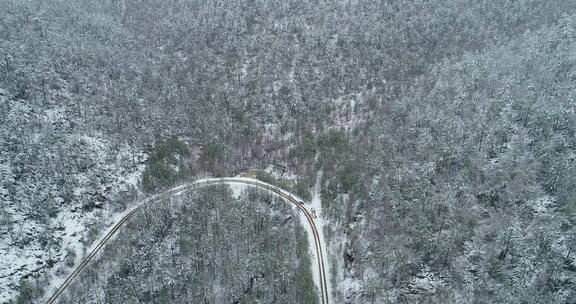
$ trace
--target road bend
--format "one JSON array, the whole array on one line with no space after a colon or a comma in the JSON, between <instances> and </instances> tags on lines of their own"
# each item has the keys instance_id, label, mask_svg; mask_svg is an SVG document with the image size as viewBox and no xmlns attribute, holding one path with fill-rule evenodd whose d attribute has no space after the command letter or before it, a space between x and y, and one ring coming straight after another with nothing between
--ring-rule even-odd
<instances>
[{"instance_id":1,"label":"road bend","mask_svg":"<svg viewBox=\"0 0 576 304\"><path fill-rule=\"evenodd\" d=\"M304 205L299 203L299 198L295 195L287 191L275 186L256 179L240 177L227 177L225 178L211 178L203 179L188 183L168 190L162 193L143 200L139 204L126 214L116 223L112 227L100 240L97 244L86 256L82 261L64 281L47 301L46 304L52 304L56 302L60 296L72 282L95 257L124 224L138 212L148 205L159 201L182 192L196 188L219 184L242 184L264 189L279 196L289 203L294 205L305 217L313 236L316 259L319 276L318 282L316 283L320 291L320 303L324 304L328 304L329 300L323 252L324 245L319 235L317 226L311 213Z\"/></svg>"}]
</instances>

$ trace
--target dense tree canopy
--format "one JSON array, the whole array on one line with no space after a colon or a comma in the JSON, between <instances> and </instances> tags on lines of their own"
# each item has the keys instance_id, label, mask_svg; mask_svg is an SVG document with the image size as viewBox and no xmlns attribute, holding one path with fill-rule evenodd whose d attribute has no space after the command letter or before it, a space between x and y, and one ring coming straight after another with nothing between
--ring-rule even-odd
<instances>
[{"instance_id":1,"label":"dense tree canopy","mask_svg":"<svg viewBox=\"0 0 576 304\"><path fill-rule=\"evenodd\" d=\"M54 276L62 276L82 253L78 243L90 244L113 216L146 192L155 193L191 177L233 175L249 169L283 168L282 177L297 176L296 190L307 198L315 181L320 184L336 303L573 303L576 288L575 273L576 155L575 149L576 9L575 1L390 0L386 1L160 0L0 0L0 254L9 258L0 265L0 288L13 296L20 287L29 297ZM0 294L0 302L8 299L8 294ZM19 279L33 277L33 284Z\"/></svg>"}]
</instances>

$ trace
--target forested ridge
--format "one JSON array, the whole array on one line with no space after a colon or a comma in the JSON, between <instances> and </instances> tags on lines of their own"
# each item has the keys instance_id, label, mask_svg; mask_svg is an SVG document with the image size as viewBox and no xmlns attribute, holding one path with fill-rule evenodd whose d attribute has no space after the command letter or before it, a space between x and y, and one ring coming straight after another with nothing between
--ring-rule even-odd
<instances>
[{"instance_id":1,"label":"forested ridge","mask_svg":"<svg viewBox=\"0 0 576 304\"><path fill-rule=\"evenodd\" d=\"M0 0L0 253L8 258L0 262L0 301L23 303L41 295L45 283L64 275L116 214L138 199L197 176L230 176L253 169L274 169L305 197L320 177L325 231L329 238L334 303L576 303L575 225L576 205L575 180L576 3L570 0L474 1L402 1L202 1L112 0L108 1Z\"/></svg>"}]
</instances>

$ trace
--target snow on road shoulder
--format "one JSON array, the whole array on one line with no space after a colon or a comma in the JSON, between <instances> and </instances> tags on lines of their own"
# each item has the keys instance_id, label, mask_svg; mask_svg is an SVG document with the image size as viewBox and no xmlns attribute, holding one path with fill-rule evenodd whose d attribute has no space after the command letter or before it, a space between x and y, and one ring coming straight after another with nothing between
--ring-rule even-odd
<instances>
[{"instance_id":1,"label":"snow on road shoulder","mask_svg":"<svg viewBox=\"0 0 576 304\"><path fill-rule=\"evenodd\" d=\"M329 264L330 260L328 251L330 247L328 247L324 234L324 228L325 222L323 219L322 207L321 198L321 188L323 175L323 171L319 170L316 177L316 182L314 186L312 195L311 206L315 211L317 217L315 220L319 235L320 243L323 249L324 263L324 269L326 285L327 292L329 297L333 296L332 295L331 276Z\"/></svg>"}]
</instances>

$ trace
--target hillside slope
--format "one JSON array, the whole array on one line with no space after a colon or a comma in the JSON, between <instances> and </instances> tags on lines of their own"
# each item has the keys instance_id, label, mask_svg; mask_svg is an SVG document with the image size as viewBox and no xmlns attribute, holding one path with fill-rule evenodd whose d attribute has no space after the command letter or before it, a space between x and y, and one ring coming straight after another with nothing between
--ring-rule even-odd
<instances>
[{"instance_id":1,"label":"hillside slope","mask_svg":"<svg viewBox=\"0 0 576 304\"><path fill-rule=\"evenodd\" d=\"M336 303L510 303L528 301L539 303L573 303L575 288L575 138L575 2L532 0L507 1L441 0L342 1L228 0L204 1L114 0L106 1L64 0L0 0L0 257L0 297L1 303L41 294L49 274L65 276L114 217L137 200L195 176L232 176L256 168L261 179L271 172L305 198L318 183L332 267L332 285Z\"/></svg>"}]
</instances>

